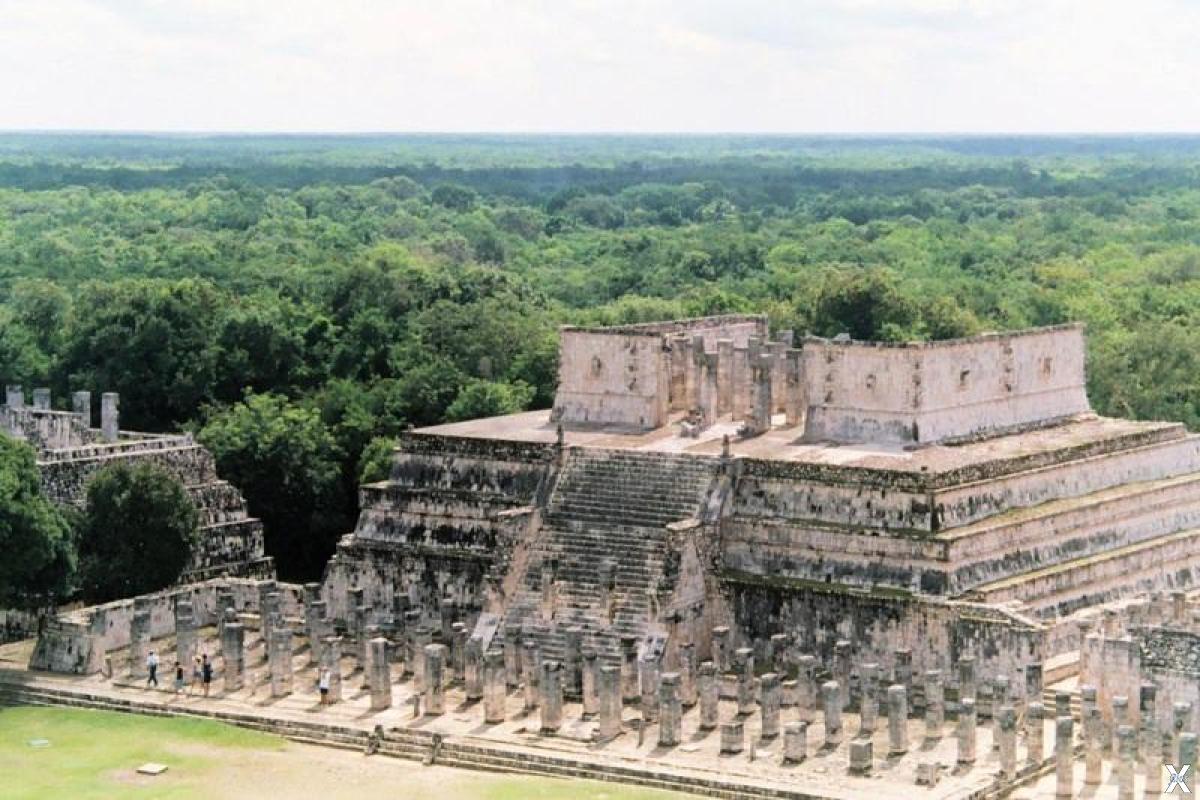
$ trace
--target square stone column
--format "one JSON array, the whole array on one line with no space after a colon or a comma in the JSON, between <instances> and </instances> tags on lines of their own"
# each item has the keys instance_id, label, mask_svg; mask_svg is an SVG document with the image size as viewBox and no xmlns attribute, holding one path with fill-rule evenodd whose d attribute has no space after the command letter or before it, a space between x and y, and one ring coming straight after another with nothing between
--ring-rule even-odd
<instances>
[{"instance_id":1,"label":"square stone column","mask_svg":"<svg viewBox=\"0 0 1200 800\"><path fill-rule=\"evenodd\" d=\"M661 669L658 658L650 656L646 656L639 660L640 705L643 721L657 721L659 712L658 701Z\"/></svg>"},{"instance_id":2,"label":"square stone column","mask_svg":"<svg viewBox=\"0 0 1200 800\"><path fill-rule=\"evenodd\" d=\"M798 660L798 668L796 686L796 702L798 718L801 722L812 723L815 710L817 689L816 684L816 661L813 655L803 654Z\"/></svg>"},{"instance_id":3,"label":"square stone column","mask_svg":"<svg viewBox=\"0 0 1200 800\"><path fill-rule=\"evenodd\" d=\"M1116 733L1118 744L1118 759L1115 769L1117 776L1118 800L1134 800L1135 794L1134 773L1137 754L1137 744L1135 732L1132 726L1125 724L1117 726Z\"/></svg>"},{"instance_id":4,"label":"square stone column","mask_svg":"<svg viewBox=\"0 0 1200 800\"><path fill-rule=\"evenodd\" d=\"M514 689L520 685L522 673L521 664L521 655L522 645L519 628L509 626L505 628L503 646L503 650L507 688Z\"/></svg>"},{"instance_id":5,"label":"square stone column","mask_svg":"<svg viewBox=\"0 0 1200 800\"><path fill-rule=\"evenodd\" d=\"M1120 755L1120 745L1118 734L1119 728L1123 725L1130 725L1131 719L1127 697L1122 695L1112 696L1111 716L1112 720L1111 730L1113 738L1111 748L1115 758Z\"/></svg>"},{"instance_id":6,"label":"square stone column","mask_svg":"<svg viewBox=\"0 0 1200 800\"><path fill-rule=\"evenodd\" d=\"M425 704L424 715L429 716L443 715L445 703L446 665L447 649L445 645L437 644L425 645L424 651L425 657L425 687L424 692Z\"/></svg>"},{"instance_id":7,"label":"square stone column","mask_svg":"<svg viewBox=\"0 0 1200 800\"><path fill-rule=\"evenodd\" d=\"M390 669L387 657L387 640L382 637L371 638L367 643L367 680L370 697L370 709L375 712L390 708L392 704L392 694Z\"/></svg>"},{"instance_id":8,"label":"square stone column","mask_svg":"<svg viewBox=\"0 0 1200 800\"><path fill-rule=\"evenodd\" d=\"M908 717L907 688L901 684L893 684L887 689L888 712L888 729L889 755L905 754L908 750L908 735L907 731Z\"/></svg>"},{"instance_id":9,"label":"square stone column","mask_svg":"<svg viewBox=\"0 0 1200 800\"><path fill-rule=\"evenodd\" d=\"M51 392L50 388L40 387L33 390L33 409L38 410L47 411L51 410Z\"/></svg>"},{"instance_id":10,"label":"square stone column","mask_svg":"<svg viewBox=\"0 0 1200 800\"><path fill-rule=\"evenodd\" d=\"M465 623L455 621L452 625L452 637L450 641L450 663L452 674L451 683L465 684L466 660L466 649L468 638L468 633Z\"/></svg>"},{"instance_id":11,"label":"square stone column","mask_svg":"<svg viewBox=\"0 0 1200 800\"><path fill-rule=\"evenodd\" d=\"M101 425L102 439L106 442L116 442L119 437L119 394L111 392L102 393L101 404Z\"/></svg>"},{"instance_id":12,"label":"square stone column","mask_svg":"<svg viewBox=\"0 0 1200 800\"><path fill-rule=\"evenodd\" d=\"M969 697L960 702L957 726L957 763L964 765L973 765L976 759L977 727L975 700Z\"/></svg>"},{"instance_id":13,"label":"square stone column","mask_svg":"<svg viewBox=\"0 0 1200 800\"><path fill-rule=\"evenodd\" d=\"M719 678L714 663L705 660L700 666L698 672L698 688L700 708L700 715L699 728L704 731L716 729L719 719Z\"/></svg>"},{"instance_id":14,"label":"square stone column","mask_svg":"<svg viewBox=\"0 0 1200 800\"><path fill-rule=\"evenodd\" d=\"M734 754L741 753L744 748L744 723L740 720L734 720L721 725L720 742L720 753L725 754Z\"/></svg>"},{"instance_id":15,"label":"square stone column","mask_svg":"<svg viewBox=\"0 0 1200 800\"><path fill-rule=\"evenodd\" d=\"M584 648L582 654L583 661L582 676L582 713L586 715L593 715L599 712L599 697L598 692L600 663L596 650L590 646Z\"/></svg>"},{"instance_id":16,"label":"square stone column","mask_svg":"<svg viewBox=\"0 0 1200 800\"><path fill-rule=\"evenodd\" d=\"M484 654L483 675L483 683L485 724L501 724L506 719L506 697L507 691L505 657L502 651L491 649Z\"/></svg>"},{"instance_id":17,"label":"square stone column","mask_svg":"<svg viewBox=\"0 0 1200 800\"><path fill-rule=\"evenodd\" d=\"M464 648L464 685L465 695L468 702L474 702L480 700L484 697L484 658L482 640L476 636L468 639Z\"/></svg>"},{"instance_id":18,"label":"square stone column","mask_svg":"<svg viewBox=\"0 0 1200 800\"><path fill-rule=\"evenodd\" d=\"M321 665L323 670L328 670L330 679L328 699L330 703L340 702L342 698L341 662L343 638L339 636L328 636L322 642L322 658Z\"/></svg>"},{"instance_id":19,"label":"square stone column","mask_svg":"<svg viewBox=\"0 0 1200 800\"><path fill-rule=\"evenodd\" d=\"M538 688L542 663L540 648L535 640L530 639L524 642L522 654L522 660L524 692L524 698L525 702L524 709L527 714L537 709L539 701Z\"/></svg>"},{"instance_id":20,"label":"square stone column","mask_svg":"<svg viewBox=\"0 0 1200 800\"><path fill-rule=\"evenodd\" d=\"M633 636L621 636L621 693L623 702L634 703L639 699L640 693L637 646L638 642L637 638Z\"/></svg>"},{"instance_id":21,"label":"square stone column","mask_svg":"<svg viewBox=\"0 0 1200 800\"><path fill-rule=\"evenodd\" d=\"M694 706L698 700L696 681L696 672L697 668L695 646L692 642L685 642L678 647L678 672L680 679L680 696L682 707L689 708Z\"/></svg>"},{"instance_id":22,"label":"square stone column","mask_svg":"<svg viewBox=\"0 0 1200 800\"><path fill-rule=\"evenodd\" d=\"M131 619L130 628L129 673L132 678L143 678L147 676L147 662L151 640L151 615L149 609L135 609Z\"/></svg>"},{"instance_id":23,"label":"square stone column","mask_svg":"<svg viewBox=\"0 0 1200 800\"><path fill-rule=\"evenodd\" d=\"M1029 703L1026 718L1026 743L1027 757L1031 765L1041 764L1045 757L1044 738L1044 730L1045 710L1044 705L1039 701Z\"/></svg>"},{"instance_id":24,"label":"square stone column","mask_svg":"<svg viewBox=\"0 0 1200 800\"><path fill-rule=\"evenodd\" d=\"M176 643L176 659L184 668L184 674L190 678L197 647L197 637L192 602L188 599L180 599L177 603L175 609Z\"/></svg>"},{"instance_id":25,"label":"square stone column","mask_svg":"<svg viewBox=\"0 0 1200 800\"><path fill-rule=\"evenodd\" d=\"M784 752L783 759L785 763L795 764L803 762L807 756L807 723L798 721L787 724L784 728Z\"/></svg>"},{"instance_id":26,"label":"square stone column","mask_svg":"<svg viewBox=\"0 0 1200 800\"><path fill-rule=\"evenodd\" d=\"M1016 724L1015 709L1010 705L1000 706L998 712L995 716L998 721L999 747L999 755L1002 775L1005 780L1010 781L1015 780L1017 772L1016 749Z\"/></svg>"},{"instance_id":27,"label":"square stone column","mask_svg":"<svg viewBox=\"0 0 1200 800\"><path fill-rule=\"evenodd\" d=\"M821 691L824 717L825 745L833 748L842 742L842 709L840 695L840 687L837 681L829 681L821 685Z\"/></svg>"},{"instance_id":28,"label":"square stone column","mask_svg":"<svg viewBox=\"0 0 1200 800\"><path fill-rule=\"evenodd\" d=\"M659 689L660 722L659 729L659 745L665 747L673 747L679 744L681 735L682 708L679 696L679 689L680 679L677 673L670 672L662 674Z\"/></svg>"},{"instance_id":29,"label":"square stone column","mask_svg":"<svg viewBox=\"0 0 1200 800\"><path fill-rule=\"evenodd\" d=\"M839 640L835 642L834 651L833 680L838 681L840 696L841 708L844 712L850 709L851 701L852 645L848 640Z\"/></svg>"},{"instance_id":30,"label":"square stone column","mask_svg":"<svg viewBox=\"0 0 1200 800\"><path fill-rule=\"evenodd\" d=\"M1074 726L1073 719L1069 716L1057 717L1056 724L1055 749L1056 771L1056 798L1073 798L1073 770L1074 750L1073 746Z\"/></svg>"},{"instance_id":31,"label":"square stone column","mask_svg":"<svg viewBox=\"0 0 1200 800\"><path fill-rule=\"evenodd\" d=\"M540 682L541 700L540 704L541 722L540 729L543 734L554 733L560 729L562 722L563 696L563 669L561 663L553 660L543 661Z\"/></svg>"},{"instance_id":32,"label":"square stone column","mask_svg":"<svg viewBox=\"0 0 1200 800\"><path fill-rule=\"evenodd\" d=\"M599 716L597 734L598 741L604 742L613 739L621 733L622 705L622 672L619 667L611 665L603 665L600 669L599 696Z\"/></svg>"},{"instance_id":33,"label":"square stone column","mask_svg":"<svg viewBox=\"0 0 1200 800\"><path fill-rule=\"evenodd\" d=\"M92 422L92 412L91 391L77 391L72 393L72 409L74 414L79 417L81 424L86 428L91 428Z\"/></svg>"},{"instance_id":34,"label":"square stone column","mask_svg":"<svg viewBox=\"0 0 1200 800\"><path fill-rule=\"evenodd\" d=\"M870 775L873 767L873 741L868 738L859 738L851 741L849 747L849 770L850 774L862 776Z\"/></svg>"},{"instance_id":35,"label":"square stone column","mask_svg":"<svg viewBox=\"0 0 1200 800\"><path fill-rule=\"evenodd\" d=\"M582 653L583 629L577 626L567 627L564 633L564 652L562 665L563 673L563 687L564 695L573 699L582 698Z\"/></svg>"},{"instance_id":36,"label":"square stone column","mask_svg":"<svg viewBox=\"0 0 1200 800\"><path fill-rule=\"evenodd\" d=\"M781 688L779 676L774 673L765 673L760 680L761 738L766 739L775 738L779 734L781 699Z\"/></svg>"},{"instance_id":37,"label":"square stone column","mask_svg":"<svg viewBox=\"0 0 1200 800\"><path fill-rule=\"evenodd\" d=\"M717 351L717 413L721 415L730 414L733 409L733 368L734 346L733 339L718 339L716 343Z\"/></svg>"},{"instance_id":38,"label":"square stone column","mask_svg":"<svg viewBox=\"0 0 1200 800\"><path fill-rule=\"evenodd\" d=\"M739 648L736 652L736 659L738 671L737 680L737 694L738 714L744 716L752 714L756 708L754 666L753 648Z\"/></svg>"},{"instance_id":39,"label":"square stone column","mask_svg":"<svg viewBox=\"0 0 1200 800\"><path fill-rule=\"evenodd\" d=\"M968 698L975 699L977 685L976 680L975 659L971 656L962 656L958 662L958 682L960 703L963 698Z\"/></svg>"},{"instance_id":40,"label":"square stone column","mask_svg":"<svg viewBox=\"0 0 1200 800\"><path fill-rule=\"evenodd\" d=\"M871 735L876 731L878 722L878 689L879 667L878 663L870 662L862 665L860 670L861 690L859 706L860 722L860 733L864 735Z\"/></svg>"},{"instance_id":41,"label":"square stone column","mask_svg":"<svg viewBox=\"0 0 1200 800\"><path fill-rule=\"evenodd\" d=\"M238 622L228 622L223 627L221 634L222 648L224 688L227 694L241 690L244 685L245 663L245 635L244 626Z\"/></svg>"},{"instance_id":42,"label":"square stone column","mask_svg":"<svg viewBox=\"0 0 1200 800\"><path fill-rule=\"evenodd\" d=\"M271 696L276 698L285 696L292 693L293 689L292 640L292 631L288 627L280 626L271 632L271 637L268 650L269 654L268 658L271 683Z\"/></svg>"},{"instance_id":43,"label":"square stone column","mask_svg":"<svg viewBox=\"0 0 1200 800\"><path fill-rule=\"evenodd\" d=\"M725 673L728 669L730 657L729 644L730 629L725 626L714 627L711 633L711 660L718 675Z\"/></svg>"},{"instance_id":44,"label":"square stone column","mask_svg":"<svg viewBox=\"0 0 1200 800\"><path fill-rule=\"evenodd\" d=\"M927 739L937 740L941 737L944 720L944 699L941 671L937 670L928 670L925 675L925 697L926 707L925 712L926 730L925 734Z\"/></svg>"}]
</instances>

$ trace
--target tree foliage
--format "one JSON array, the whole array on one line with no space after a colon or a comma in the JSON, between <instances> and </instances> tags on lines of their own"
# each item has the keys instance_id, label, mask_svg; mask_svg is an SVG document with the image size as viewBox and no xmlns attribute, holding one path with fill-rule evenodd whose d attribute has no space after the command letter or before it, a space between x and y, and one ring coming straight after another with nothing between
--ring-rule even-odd
<instances>
[{"instance_id":1,"label":"tree foliage","mask_svg":"<svg viewBox=\"0 0 1200 800\"><path fill-rule=\"evenodd\" d=\"M50 598L65 598L75 566L75 556L70 525L61 512L41 494L40 480L32 447L0 435L0 551L5 555L0 561L0 606L27 608L43 607Z\"/></svg>"},{"instance_id":2,"label":"tree foliage","mask_svg":"<svg viewBox=\"0 0 1200 800\"><path fill-rule=\"evenodd\" d=\"M197 542L199 516L194 504L179 480L161 468L148 463L111 465L96 473L87 484L86 504L79 530L80 588L85 601L96 603L152 592L174 583L187 565Z\"/></svg>"}]
</instances>

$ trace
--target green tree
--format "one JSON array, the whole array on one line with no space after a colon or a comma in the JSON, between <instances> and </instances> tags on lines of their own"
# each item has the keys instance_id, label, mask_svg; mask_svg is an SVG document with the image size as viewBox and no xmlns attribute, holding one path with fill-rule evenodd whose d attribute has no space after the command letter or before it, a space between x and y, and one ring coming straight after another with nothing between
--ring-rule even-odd
<instances>
[{"instance_id":1,"label":"green tree","mask_svg":"<svg viewBox=\"0 0 1200 800\"><path fill-rule=\"evenodd\" d=\"M471 419L515 413L526 409L534 395L534 388L524 383L511 383L477 380L465 385L446 412L447 419L454 421Z\"/></svg>"},{"instance_id":2,"label":"green tree","mask_svg":"<svg viewBox=\"0 0 1200 800\"><path fill-rule=\"evenodd\" d=\"M252 394L243 401L213 415L199 432L198 439L214 453L219 473L243 491L252 514L264 520L267 553L274 557L281 576L301 578L315 577L334 548L337 537L352 525L344 511L347 505L340 492L339 450L316 409L304 407L275 394Z\"/></svg>"},{"instance_id":3,"label":"green tree","mask_svg":"<svg viewBox=\"0 0 1200 800\"><path fill-rule=\"evenodd\" d=\"M44 607L50 597L62 599L67 593L76 563L70 525L58 508L42 495L34 451L25 443L0 435L0 551L5 555L0 561L0 606L30 608Z\"/></svg>"},{"instance_id":4,"label":"green tree","mask_svg":"<svg viewBox=\"0 0 1200 800\"><path fill-rule=\"evenodd\" d=\"M97 603L156 591L176 581L198 546L198 511L180 481L159 467L149 464L117 464L103 469L88 482L86 503L79 532L80 587L83 598L88 602Z\"/></svg>"},{"instance_id":5,"label":"green tree","mask_svg":"<svg viewBox=\"0 0 1200 800\"><path fill-rule=\"evenodd\" d=\"M362 452L359 462L359 470L358 477L360 485L382 481L389 477L393 458L393 452L397 444L397 440L390 437L376 437L369 442Z\"/></svg>"}]
</instances>

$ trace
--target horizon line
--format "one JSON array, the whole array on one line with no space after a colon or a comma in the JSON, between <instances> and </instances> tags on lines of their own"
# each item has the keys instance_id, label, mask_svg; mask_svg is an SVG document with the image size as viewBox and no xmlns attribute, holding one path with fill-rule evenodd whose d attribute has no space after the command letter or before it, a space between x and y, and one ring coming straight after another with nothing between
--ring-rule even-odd
<instances>
[{"instance_id":1,"label":"horizon line","mask_svg":"<svg viewBox=\"0 0 1200 800\"><path fill-rule=\"evenodd\" d=\"M597 130L592 131L570 130L336 130L256 129L44 128L0 128L0 136L20 135L135 136L212 136L217 137L240 136L415 137L432 136L493 137L507 136L546 137L666 137L720 138L745 137L788 138L909 138L913 139L1006 137L1011 138L1100 138L1169 137L1200 138L1200 130L1160 131L1019 131L862 131L697 131L675 130L647 131Z\"/></svg>"}]
</instances>

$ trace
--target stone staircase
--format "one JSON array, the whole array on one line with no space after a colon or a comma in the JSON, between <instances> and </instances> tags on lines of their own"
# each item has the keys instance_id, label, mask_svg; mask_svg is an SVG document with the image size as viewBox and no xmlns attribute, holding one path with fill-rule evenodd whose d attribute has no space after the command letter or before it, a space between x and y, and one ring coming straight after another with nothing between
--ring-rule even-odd
<instances>
[{"instance_id":1,"label":"stone staircase","mask_svg":"<svg viewBox=\"0 0 1200 800\"><path fill-rule=\"evenodd\" d=\"M667 565L667 524L697 516L713 483L720 461L710 457L573 447L568 453L559 478L543 512L539 543L532 553L519 591L505 608L503 627L523 629L522 639L537 639L544 658L561 659L564 647L564 629L581 627L585 645L592 645L605 663L619 663L621 637L662 633L658 617L659 592L670 588ZM543 570L549 567L555 580L553 615L548 614L543 602ZM611 619L601 607L605 569L612 568Z\"/></svg>"}]
</instances>

